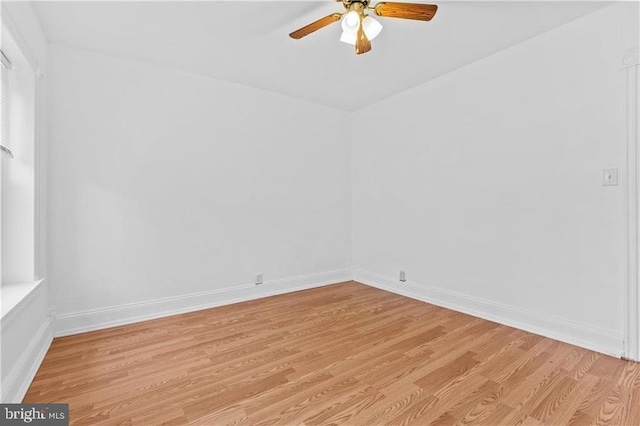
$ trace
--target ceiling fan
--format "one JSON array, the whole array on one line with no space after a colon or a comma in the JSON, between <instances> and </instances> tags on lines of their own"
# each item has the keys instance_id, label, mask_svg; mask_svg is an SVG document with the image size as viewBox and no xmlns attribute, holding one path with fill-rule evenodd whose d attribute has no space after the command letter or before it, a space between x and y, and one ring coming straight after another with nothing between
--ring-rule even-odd
<instances>
[{"instance_id":1,"label":"ceiling fan","mask_svg":"<svg viewBox=\"0 0 640 426\"><path fill-rule=\"evenodd\" d=\"M333 13L290 33L290 38L299 39L342 19L342 33L340 41L350 44L355 45L356 54L362 54L371 50L371 42L381 31L382 25L365 12L372 9L377 16L384 17L429 21L433 18L437 10L437 5L393 2L379 2L373 7L369 7L369 0L333 0L341 1L346 11L342 13Z\"/></svg>"}]
</instances>

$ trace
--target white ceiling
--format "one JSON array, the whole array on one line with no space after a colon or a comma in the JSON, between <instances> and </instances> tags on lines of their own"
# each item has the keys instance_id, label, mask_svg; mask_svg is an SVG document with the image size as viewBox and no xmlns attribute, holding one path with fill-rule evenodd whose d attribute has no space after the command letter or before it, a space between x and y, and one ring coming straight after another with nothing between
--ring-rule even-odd
<instances>
[{"instance_id":1,"label":"white ceiling","mask_svg":"<svg viewBox=\"0 0 640 426\"><path fill-rule=\"evenodd\" d=\"M440 8L431 23L379 18L384 26L382 33L372 42L373 51L361 56L355 56L352 46L339 42L340 24L334 24L300 40L289 39L288 33L316 19L342 9L341 4L325 0L320 2L265 2L261 1L169 2L35 2L34 6L50 42L131 59L136 59L235 82L308 100L347 110L354 110L414 86L572 20L603 6L602 2L476 2L456 2L436 1Z\"/></svg>"}]
</instances>

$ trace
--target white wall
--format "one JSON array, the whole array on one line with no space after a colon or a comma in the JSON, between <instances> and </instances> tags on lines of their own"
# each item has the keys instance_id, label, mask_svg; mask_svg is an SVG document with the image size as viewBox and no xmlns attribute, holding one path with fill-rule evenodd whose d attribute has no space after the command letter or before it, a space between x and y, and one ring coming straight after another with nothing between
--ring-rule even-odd
<instances>
[{"instance_id":1,"label":"white wall","mask_svg":"<svg viewBox=\"0 0 640 426\"><path fill-rule=\"evenodd\" d=\"M637 43L637 24L629 26L628 16L637 17L637 4L623 3L605 8L411 90L399 94L357 112L351 121L357 123L353 148L353 222L355 279L612 354L621 354L623 327L622 309L625 263L625 232L626 74L621 61L625 52ZM601 186L602 169L615 167L620 170L620 185L611 187ZM400 270L406 270L408 283L402 285L397 279Z\"/></svg>"},{"instance_id":2,"label":"white wall","mask_svg":"<svg viewBox=\"0 0 640 426\"><path fill-rule=\"evenodd\" d=\"M349 142L347 119L340 111L272 93L159 67L54 45L52 49L52 147L50 167L50 274L54 287L59 335L207 306L351 278ZM263 273L265 282L260 288L253 285L255 273Z\"/></svg>"},{"instance_id":3,"label":"white wall","mask_svg":"<svg viewBox=\"0 0 640 426\"><path fill-rule=\"evenodd\" d=\"M11 299L19 296L20 302L16 304L11 303L11 311L4 309L8 297L4 297L7 293L0 286L0 299L2 299L2 317L0 329L0 401L5 402L20 402L28 388L51 342L52 334L48 280L45 279L37 283L24 283L26 287L17 289L13 285L11 291ZM36 278L45 278L47 274L46 203L46 160L48 149L47 127L48 117L48 102L47 91L49 83L48 66L48 44L41 30L39 22L30 4L26 2L2 2L2 25L8 26L23 50L43 76L40 80L37 95L36 115L37 119L35 155L36 169L35 256Z\"/></svg>"}]
</instances>

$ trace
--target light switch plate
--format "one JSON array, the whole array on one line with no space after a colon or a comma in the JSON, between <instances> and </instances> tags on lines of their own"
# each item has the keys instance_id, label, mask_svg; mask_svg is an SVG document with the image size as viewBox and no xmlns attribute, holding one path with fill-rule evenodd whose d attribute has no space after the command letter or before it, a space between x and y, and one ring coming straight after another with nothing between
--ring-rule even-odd
<instances>
[{"instance_id":1,"label":"light switch plate","mask_svg":"<svg viewBox=\"0 0 640 426\"><path fill-rule=\"evenodd\" d=\"M605 169L603 170L602 181L602 185L605 186L614 186L618 185L618 170L617 168L614 168L610 169Z\"/></svg>"}]
</instances>

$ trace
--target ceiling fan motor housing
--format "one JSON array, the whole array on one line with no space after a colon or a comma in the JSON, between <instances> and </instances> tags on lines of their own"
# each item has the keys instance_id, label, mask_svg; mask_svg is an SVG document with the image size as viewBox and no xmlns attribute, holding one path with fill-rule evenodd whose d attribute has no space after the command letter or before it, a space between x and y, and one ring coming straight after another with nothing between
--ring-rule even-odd
<instances>
[{"instance_id":1,"label":"ceiling fan motor housing","mask_svg":"<svg viewBox=\"0 0 640 426\"><path fill-rule=\"evenodd\" d=\"M344 4L345 9L350 10L360 11L365 9L368 7L369 1L370 0L342 0L343 6Z\"/></svg>"}]
</instances>

